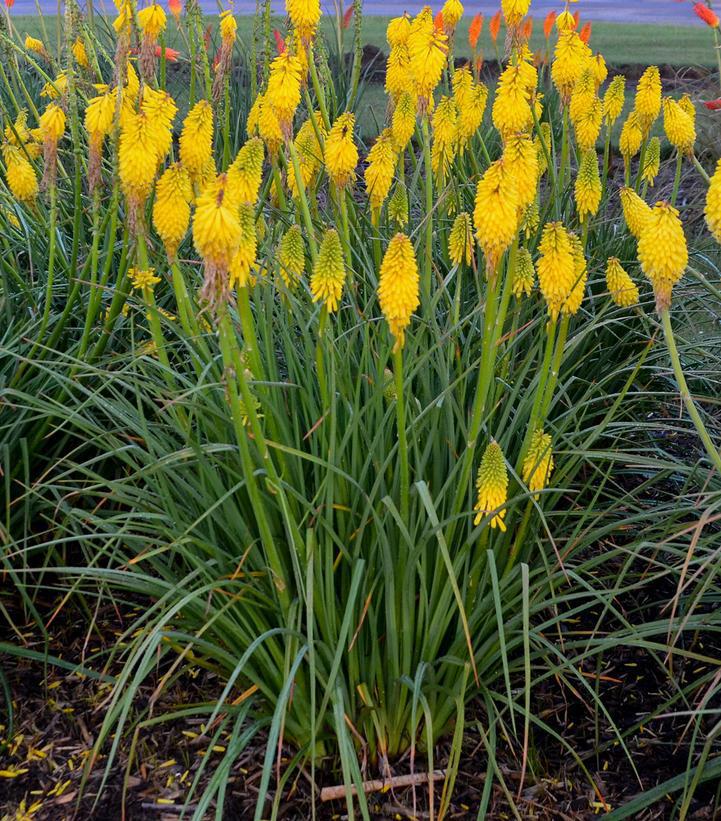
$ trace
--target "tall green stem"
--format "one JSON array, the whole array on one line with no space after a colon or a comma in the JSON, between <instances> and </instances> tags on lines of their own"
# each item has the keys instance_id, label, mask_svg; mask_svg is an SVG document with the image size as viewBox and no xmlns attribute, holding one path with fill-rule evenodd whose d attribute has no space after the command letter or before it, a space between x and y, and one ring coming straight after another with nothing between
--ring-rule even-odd
<instances>
[{"instance_id":1,"label":"tall green stem","mask_svg":"<svg viewBox=\"0 0 721 821\"><path fill-rule=\"evenodd\" d=\"M426 302L430 302L432 270L433 246L433 179L431 159L431 144L428 120L427 114L422 117L422 134L424 157L425 191L425 244L424 261L421 280L421 290Z\"/></svg>"},{"instance_id":2,"label":"tall green stem","mask_svg":"<svg viewBox=\"0 0 721 821\"><path fill-rule=\"evenodd\" d=\"M403 359L402 348L397 345L394 349L394 369L396 400L397 427L399 450L400 474L400 510L403 521L408 524L409 518L409 490L410 486L409 475L408 452L405 410L403 368Z\"/></svg>"},{"instance_id":3,"label":"tall green stem","mask_svg":"<svg viewBox=\"0 0 721 821\"><path fill-rule=\"evenodd\" d=\"M673 188L671 199L671 205L675 206L677 199L679 190L682 168L683 158L681 152L677 150L676 163L676 167Z\"/></svg>"}]
</instances>

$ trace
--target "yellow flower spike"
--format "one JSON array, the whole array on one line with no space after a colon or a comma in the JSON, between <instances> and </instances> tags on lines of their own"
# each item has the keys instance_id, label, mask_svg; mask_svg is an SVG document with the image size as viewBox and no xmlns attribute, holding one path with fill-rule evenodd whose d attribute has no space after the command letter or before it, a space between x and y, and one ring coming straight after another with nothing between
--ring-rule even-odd
<instances>
[{"instance_id":1,"label":"yellow flower spike","mask_svg":"<svg viewBox=\"0 0 721 821\"><path fill-rule=\"evenodd\" d=\"M6 180L13 197L19 202L31 204L35 199L39 188L37 176L34 168L20 148L7 144L3 148L3 156L6 167Z\"/></svg>"},{"instance_id":2,"label":"yellow flower spike","mask_svg":"<svg viewBox=\"0 0 721 821\"><path fill-rule=\"evenodd\" d=\"M209 160L212 156L213 126L213 110L208 100L200 100L191 109L184 120L179 142L180 156L181 161L193 180L201 176L206 168Z\"/></svg>"},{"instance_id":3,"label":"yellow flower spike","mask_svg":"<svg viewBox=\"0 0 721 821\"><path fill-rule=\"evenodd\" d=\"M523 211L520 223L520 233L528 240L531 236L535 235L540 224L540 219L539 202L535 198Z\"/></svg>"},{"instance_id":4,"label":"yellow flower spike","mask_svg":"<svg viewBox=\"0 0 721 821\"><path fill-rule=\"evenodd\" d=\"M643 222L638 244L638 256L643 272L652 284L659 313L670 307L672 288L681 278L688 264L688 251L682 224L677 210L667 202L661 201L652 208L649 217Z\"/></svg>"},{"instance_id":5,"label":"yellow flower spike","mask_svg":"<svg viewBox=\"0 0 721 821\"><path fill-rule=\"evenodd\" d=\"M522 471L522 477L531 492L537 492L543 490L547 485L554 467L554 461L552 451L552 440L550 435L545 433L542 429L538 429L533 432L529 448L523 462Z\"/></svg>"},{"instance_id":6,"label":"yellow flower spike","mask_svg":"<svg viewBox=\"0 0 721 821\"><path fill-rule=\"evenodd\" d=\"M303 274L305 266L305 245L301 228L295 223L284 234L278 247L278 258L280 274L287 287L292 290L296 287Z\"/></svg>"},{"instance_id":7,"label":"yellow flower spike","mask_svg":"<svg viewBox=\"0 0 721 821\"><path fill-rule=\"evenodd\" d=\"M415 129L417 110L417 105L415 96L407 91L401 94L398 100L392 116L392 123L391 127L393 135L398 151L403 151L411 140Z\"/></svg>"},{"instance_id":8,"label":"yellow flower spike","mask_svg":"<svg viewBox=\"0 0 721 821\"><path fill-rule=\"evenodd\" d=\"M147 85L143 87L142 110L147 117L150 137L154 147L158 164L163 160L170 150L173 138L172 123L177 113L177 107L173 99L166 91L156 90Z\"/></svg>"},{"instance_id":9,"label":"yellow flower spike","mask_svg":"<svg viewBox=\"0 0 721 821\"><path fill-rule=\"evenodd\" d=\"M639 239L644 225L651 213L651 210L647 203L630 187L625 187L620 190L620 196L625 222L631 234L637 239Z\"/></svg>"},{"instance_id":10,"label":"yellow flower spike","mask_svg":"<svg viewBox=\"0 0 721 821\"><path fill-rule=\"evenodd\" d=\"M641 179L647 183L652 187L660 169L660 139L654 136L649 142L647 148L642 171Z\"/></svg>"},{"instance_id":11,"label":"yellow flower spike","mask_svg":"<svg viewBox=\"0 0 721 821\"><path fill-rule=\"evenodd\" d=\"M358 162L358 151L353 139L353 131L355 124L355 117L350 111L340 115L335 121L325 142L324 158L327 171L332 181L337 187L342 188L352 183L355 178L355 169Z\"/></svg>"},{"instance_id":12,"label":"yellow flower spike","mask_svg":"<svg viewBox=\"0 0 721 821\"><path fill-rule=\"evenodd\" d=\"M655 66L649 66L639 80L636 91L635 102L635 111L637 112L639 124L645 136L660 113L662 89L659 69Z\"/></svg>"},{"instance_id":13,"label":"yellow flower spike","mask_svg":"<svg viewBox=\"0 0 721 821\"><path fill-rule=\"evenodd\" d=\"M419 99L419 106L421 113L425 113L431 99L434 90L440 81L446 62L448 50L448 38L446 34L436 28L430 7L426 6L416 17L411 24L408 40L408 51L410 59L410 73L413 79Z\"/></svg>"},{"instance_id":14,"label":"yellow flower spike","mask_svg":"<svg viewBox=\"0 0 721 821\"><path fill-rule=\"evenodd\" d=\"M641 122L636 111L632 111L628 116L622 128L619 143L619 148L621 153L627 162L639 152L643 138L643 131Z\"/></svg>"},{"instance_id":15,"label":"yellow flower spike","mask_svg":"<svg viewBox=\"0 0 721 821\"><path fill-rule=\"evenodd\" d=\"M179 246L187 232L190 218L190 204L193 194L190 176L185 168L179 163L175 163L167 168L158 180L156 186L153 208L153 225L164 244L167 255L171 260L175 258Z\"/></svg>"},{"instance_id":16,"label":"yellow flower spike","mask_svg":"<svg viewBox=\"0 0 721 821\"><path fill-rule=\"evenodd\" d=\"M576 180L574 192L579 219L583 223L588 216L594 216L598 211L601 199L602 189L598 165L598 158L595 150L586 150L582 157Z\"/></svg>"},{"instance_id":17,"label":"yellow flower spike","mask_svg":"<svg viewBox=\"0 0 721 821\"><path fill-rule=\"evenodd\" d=\"M715 172L711 178L706 198L705 209L705 217L708 228L714 238L717 242L721 243L721 158L717 163Z\"/></svg>"},{"instance_id":18,"label":"yellow flower spike","mask_svg":"<svg viewBox=\"0 0 721 821\"><path fill-rule=\"evenodd\" d=\"M556 319L570 295L576 283L576 263L569 235L561 222L552 222L545 225L539 247L540 257L537 266L537 271L540 289L546 301L550 318Z\"/></svg>"},{"instance_id":19,"label":"yellow flower spike","mask_svg":"<svg viewBox=\"0 0 721 821\"><path fill-rule=\"evenodd\" d=\"M580 112L577 108L575 118L573 112L574 96L571 100L572 111L571 115L577 144L580 151L586 152L594 148L600 133L603 117L603 105L600 99L594 94L579 96L578 100L581 104Z\"/></svg>"},{"instance_id":20,"label":"yellow flower spike","mask_svg":"<svg viewBox=\"0 0 721 821\"><path fill-rule=\"evenodd\" d=\"M164 10L161 5L154 3L142 9L137 12L137 20L138 26L143 36L155 41L166 28L167 18Z\"/></svg>"},{"instance_id":21,"label":"yellow flower spike","mask_svg":"<svg viewBox=\"0 0 721 821\"><path fill-rule=\"evenodd\" d=\"M615 257L610 257L607 262L606 275L606 287L614 303L620 307L629 307L637 304L639 300L639 293L636 285L621 265L619 260Z\"/></svg>"},{"instance_id":22,"label":"yellow flower spike","mask_svg":"<svg viewBox=\"0 0 721 821\"><path fill-rule=\"evenodd\" d=\"M240 149L235 159L228 169L228 188L231 195L239 204L256 204L262 179L264 155L264 145L261 139L255 137L249 139Z\"/></svg>"},{"instance_id":23,"label":"yellow flower spike","mask_svg":"<svg viewBox=\"0 0 721 821\"><path fill-rule=\"evenodd\" d=\"M411 28L411 19L405 12L402 16L391 19L388 24L386 32L386 36L389 46L393 48L402 45L407 45L408 40Z\"/></svg>"},{"instance_id":24,"label":"yellow flower spike","mask_svg":"<svg viewBox=\"0 0 721 821\"><path fill-rule=\"evenodd\" d=\"M116 102L114 93L106 93L90 99L85 111L84 122L86 130L92 141L100 143L111 133L114 123Z\"/></svg>"},{"instance_id":25,"label":"yellow flower spike","mask_svg":"<svg viewBox=\"0 0 721 821\"><path fill-rule=\"evenodd\" d=\"M286 0L286 10L293 26L298 35L305 44L309 43L314 37L321 17L321 11L320 0Z\"/></svg>"},{"instance_id":26,"label":"yellow flower spike","mask_svg":"<svg viewBox=\"0 0 721 821\"><path fill-rule=\"evenodd\" d=\"M477 131L482 123L487 102L488 94L488 88L482 83L476 83L472 75L469 67L466 65L455 70L452 80L453 93L458 113L457 124L457 131L458 153L462 154L465 148Z\"/></svg>"},{"instance_id":27,"label":"yellow flower spike","mask_svg":"<svg viewBox=\"0 0 721 821\"><path fill-rule=\"evenodd\" d=\"M562 33L575 30L576 26L576 22L572 13L567 8L562 12L560 13L556 19L556 26L559 33Z\"/></svg>"},{"instance_id":28,"label":"yellow flower spike","mask_svg":"<svg viewBox=\"0 0 721 821\"><path fill-rule=\"evenodd\" d=\"M460 0L446 0L442 8L441 12L444 30L448 36L453 32L463 16L464 8Z\"/></svg>"},{"instance_id":29,"label":"yellow flower spike","mask_svg":"<svg viewBox=\"0 0 721 821\"><path fill-rule=\"evenodd\" d=\"M394 138L391 129L385 129L378 137L368 153L368 164L364 173L366 188L372 211L378 213L389 192L393 178L397 157Z\"/></svg>"},{"instance_id":30,"label":"yellow flower spike","mask_svg":"<svg viewBox=\"0 0 721 821\"><path fill-rule=\"evenodd\" d=\"M29 35L25 37L24 45L26 49L40 56L44 59L50 59L47 50L42 41Z\"/></svg>"},{"instance_id":31,"label":"yellow flower spike","mask_svg":"<svg viewBox=\"0 0 721 821\"><path fill-rule=\"evenodd\" d=\"M518 251L516 262L516 267L513 273L512 290L516 299L520 299L525 295L526 297L530 296L535 286L536 270L530 252L527 248L521 247Z\"/></svg>"},{"instance_id":32,"label":"yellow flower spike","mask_svg":"<svg viewBox=\"0 0 721 821\"><path fill-rule=\"evenodd\" d=\"M539 177L537 151L530 136L522 133L509 137L504 148L503 155L504 168L513 182L516 192L517 207L522 212L535 200Z\"/></svg>"},{"instance_id":33,"label":"yellow flower spike","mask_svg":"<svg viewBox=\"0 0 721 821\"><path fill-rule=\"evenodd\" d=\"M83 40L79 37L77 37L73 44L72 49L73 56L80 67L85 69L89 68L89 61L86 49Z\"/></svg>"},{"instance_id":34,"label":"yellow flower spike","mask_svg":"<svg viewBox=\"0 0 721 821\"><path fill-rule=\"evenodd\" d=\"M287 49L277 56L271 64L267 88L264 98L266 103L271 105L277 117L285 137L289 137L293 118L301 97L301 88L302 68L299 59Z\"/></svg>"},{"instance_id":35,"label":"yellow flower spike","mask_svg":"<svg viewBox=\"0 0 721 821\"><path fill-rule=\"evenodd\" d=\"M407 43L403 43L392 47L387 60L385 82L386 93L395 101L404 93L412 93L415 102L416 92L412 76L410 72L410 56Z\"/></svg>"},{"instance_id":36,"label":"yellow flower spike","mask_svg":"<svg viewBox=\"0 0 721 821\"><path fill-rule=\"evenodd\" d=\"M596 92L608 77L608 69L603 55L599 52L592 59L590 64L595 81Z\"/></svg>"},{"instance_id":37,"label":"yellow flower spike","mask_svg":"<svg viewBox=\"0 0 721 821\"><path fill-rule=\"evenodd\" d=\"M502 159L498 160L487 169L477 186L474 215L474 222L477 238L486 258L488 276L493 274L502 255L512 242L518 229L519 208L516 187L505 167Z\"/></svg>"},{"instance_id":38,"label":"yellow flower spike","mask_svg":"<svg viewBox=\"0 0 721 821\"><path fill-rule=\"evenodd\" d=\"M419 276L416 256L410 239L404 233L397 233L390 241L384 255L380 270L378 292L379 304L395 341L393 351L404 348L405 332L410 323L411 317L419 304Z\"/></svg>"},{"instance_id":39,"label":"yellow flower spike","mask_svg":"<svg viewBox=\"0 0 721 821\"><path fill-rule=\"evenodd\" d=\"M607 89L603 99L603 115L607 124L612 125L614 124L622 112L625 104L625 94L626 78L622 75L617 75L611 81Z\"/></svg>"},{"instance_id":40,"label":"yellow flower spike","mask_svg":"<svg viewBox=\"0 0 721 821\"><path fill-rule=\"evenodd\" d=\"M694 146L696 139L695 119L684 105L670 98L664 98L663 103L664 131L669 142L682 154L689 156L693 153ZM691 111L693 107L691 103Z\"/></svg>"},{"instance_id":41,"label":"yellow flower spike","mask_svg":"<svg viewBox=\"0 0 721 821\"><path fill-rule=\"evenodd\" d=\"M580 308L585 292L587 280L587 265L582 244L577 235L569 232L569 237L574 263L574 282L570 293L562 308L562 312L566 315L575 315Z\"/></svg>"},{"instance_id":42,"label":"yellow flower spike","mask_svg":"<svg viewBox=\"0 0 721 821\"><path fill-rule=\"evenodd\" d=\"M449 234L448 247L449 256L453 264L459 266L464 264L469 266L473 258L473 230L471 216L465 212L460 212L456 218Z\"/></svg>"},{"instance_id":43,"label":"yellow flower spike","mask_svg":"<svg viewBox=\"0 0 721 821\"><path fill-rule=\"evenodd\" d=\"M295 149L298 155L301 178L306 189L313 183L321 167L323 158L323 150L316 134L316 126L324 140L327 135L319 112L314 112L315 126L310 117L303 122L294 140ZM295 173L289 173L287 179L288 187L294 199L299 198Z\"/></svg>"},{"instance_id":44,"label":"yellow flower spike","mask_svg":"<svg viewBox=\"0 0 721 821\"><path fill-rule=\"evenodd\" d=\"M388 217L389 221L394 223L400 228L405 227L408 223L409 215L407 191L404 184L401 181L397 182L392 196L388 204Z\"/></svg>"},{"instance_id":45,"label":"yellow flower spike","mask_svg":"<svg viewBox=\"0 0 721 821\"><path fill-rule=\"evenodd\" d=\"M498 528L505 533L506 527L504 521L506 509L498 510L507 502L508 473L502 449L497 442L491 441L485 450L478 470L476 482L477 500L474 509L476 513L474 520L474 525L479 525L485 516L497 511L490 521L491 528Z\"/></svg>"},{"instance_id":46,"label":"yellow flower spike","mask_svg":"<svg viewBox=\"0 0 721 821\"><path fill-rule=\"evenodd\" d=\"M443 95L432 115L433 142L432 147L432 170L436 178L438 187L442 187L455 156L457 144L456 140L458 113L454 98Z\"/></svg>"},{"instance_id":47,"label":"yellow flower spike","mask_svg":"<svg viewBox=\"0 0 721 821\"><path fill-rule=\"evenodd\" d=\"M322 301L327 309L331 314L338 309L346 276L343 253L339 235L335 229L327 229L321 243L310 281L311 294L314 302Z\"/></svg>"},{"instance_id":48,"label":"yellow flower spike","mask_svg":"<svg viewBox=\"0 0 721 821\"><path fill-rule=\"evenodd\" d=\"M568 102L578 80L591 59L591 51L582 41L577 33L571 29L561 31L556 45L551 72L553 82L564 102Z\"/></svg>"},{"instance_id":49,"label":"yellow flower spike","mask_svg":"<svg viewBox=\"0 0 721 821\"><path fill-rule=\"evenodd\" d=\"M237 22L231 10L225 10L220 15L220 23L219 27L222 41L227 45L231 45L235 43L237 34Z\"/></svg>"},{"instance_id":50,"label":"yellow flower spike","mask_svg":"<svg viewBox=\"0 0 721 821\"><path fill-rule=\"evenodd\" d=\"M151 291L154 290L155 285L161 281L161 278L155 275L155 268L143 269L130 268L128 271L128 277L131 281L131 285L134 290L143 290L147 289Z\"/></svg>"},{"instance_id":51,"label":"yellow flower spike","mask_svg":"<svg viewBox=\"0 0 721 821\"><path fill-rule=\"evenodd\" d=\"M509 27L517 27L521 21L528 13L530 5L530 0L502 0L501 5L503 15Z\"/></svg>"},{"instance_id":52,"label":"yellow flower spike","mask_svg":"<svg viewBox=\"0 0 721 821\"><path fill-rule=\"evenodd\" d=\"M238 211L241 233L237 249L231 260L229 270L229 287L242 288L254 284L254 279L251 275L251 270L256 261L257 247L257 237L254 208L252 205L245 204L240 206Z\"/></svg>"},{"instance_id":53,"label":"yellow flower spike","mask_svg":"<svg viewBox=\"0 0 721 821\"><path fill-rule=\"evenodd\" d=\"M66 117L64 112L56 103L50 103L40 117L39 122L39 126L43 142L57 143L63 135L66 127Z\"/></svg>"},{"instance_id":54,"label":"yellow flower spike","mask_svg":"<svg viewBox=\"0 0 721 821\"><path fill-rule=\"evenodd\" d=\"M512 134L529 131L533 124L533 114L530 104L533 88L528 86L528 80L523 70L523 61L513 65L509 65L502 73L499 79L492 109L492 117L493 123L504 139Z\"/></svg>"},{"instance_id":55,"label":"yellow flower spike","mask_svg":"<svg viewBox=\"0 0 721 821\"><path fill-rule=\"evenodd\" d=\"M257 132L264 142L270 155L275 156L286 138L280 121L273 106L264 94L261 99L260 94L261 103L258 112L258 119Z\"/></svg>"}]
</instances>

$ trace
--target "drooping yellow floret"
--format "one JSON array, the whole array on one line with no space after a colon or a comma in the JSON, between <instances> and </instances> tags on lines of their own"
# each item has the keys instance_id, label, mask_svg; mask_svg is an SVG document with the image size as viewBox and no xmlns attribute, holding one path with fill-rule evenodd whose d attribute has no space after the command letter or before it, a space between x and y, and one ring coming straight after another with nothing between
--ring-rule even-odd
<instances>
[{"instance_id":1,"label":"drooping yellow floret","mask_svg":"<svg viewBox=\"0 0 721 821\"><path fill-rule=\"evenodd\" d=\"M504 139L509 135L530 130L533 124L533 114L530 103L533 87L529 87L528 79L523 70L523 61L510 65L503 71L499 79L492 111L493 123Z\"/></svg>"},{"instance_id":2,"label":"drooping yellow floret","mask_svg":"<svg viewBox=\"0 0 721 821\"><path fill-rule=\"evenodd\" d=\"M448 243L448 252L452 263L459 266L463 264L470 265L473 258L473 233L472 220L470 214L462 212L457 215L450 232Z\"/></svg>"},{"instance_id":3,"label":"drooping yellow floret","mask_svg":"<svg viewBox=\"0 0 721 821\"><path fill-rule=\"evenodd\" d=\"M572 29L568 29L560 32L554 55L551 73L553 83L564 101L568 101L579 78L586 67L591 57L590 49L582 41L577 32Z\"/></svg>"},{"instance_id":4,"label":"drooping yellow floret","mask_svg":"<svg viewBox=\"0 0 721 821\"><path fill-rule=\"evenodd\" d=\"M487 101L488 93L487 87L481 83L476 83L467 65L455 70L453 75L452 83L454 98L458 112L457 125L458 154L462 154L466 146L477 131L482 122Z\"/></svg>"},{"instance_id":5,"label":"drooping yellow floret","mask_svg":"<svg viewBox=\"0 0 721 821\"><path fill-rule=\"evenodd\" d=\"M402 16L391 19L387 27L386 35L389 46L394 47L407 44L408 38L410 34L411 24L410 18L405 12Z\"/></svg>"},{"instance_id":6,"label":"drooping yellow floret","mask_svg":"<svg viewBox=\"0 0 721 821\"><path fill-rule=\"evenodd\" d=\"M372 210L377 213L381 208L388 194L392 182L397 158L394 138L391 129L385 129L378 137L368 154L368 164L364 172L366 188Z\"/></svg>"},{"instance_id":7,"label":"drooping yellow floret","mask_svg":"<svg viewBox=\"0 0 721 821\"><path fill-rule=\"evenodd\" d=\"M706 198L705 209L705 216L707 225L711 233L717 242L721 243L721 158L717 164L715 172L711 178Z\"/></svg>"},{"instance_id":8,"label":"drooping yellow floret","mask_svg":"<svg viewBox=\"0 0 721 821\"><path fill-rule=\"evenodd\" d=\"M20 147L12 145L6 143L3 147L3 157L6 168L6 178L8 186L14 198L20 202L30 203L34 201L38 192L38 182L36 172Z\"/></svg>"},{"instance_id":9,"label":"drooping yellow floret","mask_svg":"<svg viewBox=\"0 0 721 821\"><path fill-rule=\"evenodd\" d=\"M545 433L542 429L538 429L533 432L528 451L524 459L522 473L523 479L530 491L535 492L543 490L547 485L554 466L554 461L552 453L552 440L550 435Z\"/></svg>"},{"instance_id":10,"label":"drooping yellow floret","mask_svg":"<svg viewBox=\"0 0 721 821\"><path fill-rule=\"evenodd\" d=\"M664 128L667 139L679 152L685 155L690 155L693 151L696 139L695 120L679 102L670 98L664 98L663 103Z\"/></svg>"},{"instance_id":11,"label":"drooping yellow floret","mask_svg":"<svg viewBox=\"0 0 721 821\"><path fill-rule=\"evenodd\" d=\"M358 151L353 138L353 131L355 123L355 116L349 112L345 112L336 119L325 142L324 155L325 163L329 176L336 186L341 188L353 182L355 178L355 168L358 162Z\"/></svg>"},{"instance_id":12,"label":"drooping yellow floret","mask_svg":"<svg viewBox=\"0 0 721 821\"><path fill-rule=\"evenodd\" d=\"M390 330L395 339L394 350L403 348L406 330L410 322L412 314L419 305L419 275L415 253L409 238L404 233L397 233L390 241L382 261L379 278L378 295L380 306Z\"/></svg>"},{"instance_id":13,"label":"drooping yellow floret","mask_svg":"<svg viewBox=\"0 0 721 821\"><path fill-rule=\"evenodd\" d=\"M620 190L620 195L624 217L627 226L632 235L637 239L640 237L643 227L651 212L650 208L644 200L630 187L625 187Z\"/></svg>"},{"instance_id":14,"label":"drooping yellow floret","mask_svg":"<svg viewBox=\"0 0 721 821\"><path fill-rule=\"evenodd\" d=\"M507 500L508 474L504 456L500 445L493 440L485 449L478 471L476 480L477 498L474 508L476 515L474 519L474 525L479 525L485 516L497 511L490 521L491 528L498 528L502 531L507 530L504 521L506 510L501 508Z\"/></svg>"},{"instance_id":15,"label":"drooping yellow floret","mask_svg":"<svg viewBox=\"0 0 721 821\"><path fill-rule=\"evenodd\" d=\"M86 108L84 120L86 130L93 141L100 142L111 133L114 124L115 110L116 105L115 96L109 92L90 99Z\"/></svg>"},{"instance_id":16,"label":"drooping yellow floret","mask_svg":"<svg viewBox=\"0 0 721 821\"><path fill-rule=\"evenodd\" d=\"M639 297L638 289L636 285L621 265L619 260L615 257L610 257L607 262L606 275L606 286L614 303L620 307L629 307L638 303Z\"/></svg>"},{"instance_id":17,"label":"drooping yellow floret","mask_svg":"<svg viewBox=\"0 0 721 821\"><path fill-rule=\"evenodd\" d=\"M518 198L515 184L505 168L503 160L498 160L487 169L478 184L475 203L474 218L477 239L486 257L487 271L490 275L495 270L502 255L512 242L518 229Z\"/></svg>"},{"instance_id":18,"label":"drooping yellow floret","mask_svg":"<svg viewBox=\"0 0 721 821\"><path fill-rule=\"evenodd\" d=\"M582 157L576 180L574 192L579 219L583 223L588 216L593 216L597 213L600 203L602 190L597 157L595 150L587 150Z\"/></svg>"},{"instance_id":19,"label":"drooping yellow floret","mask_svg":"<svg viewBox=\"0 0 721 821\"><path fill-rule=\"evenodd\" d=\"M530 5L530 0L502 0L501 4L503 15L508 26L513 27L517 26L528 13Z\"/></svg>"},{"instance_id":20,"label":"drooping yellow floret","mask_svg":"<svg viewBox=\"0 0 721 821\"><path fill-rule=\"evenodd\" d=\"M662 201L655 204L642 226L638 244L638 256L643 272L653 285L657 308L660 312L670 306L672 288L681 278L688 264L688 251L682 224L677 210L667 202Z\"/></svg>"},{"instance_id":21,"label":"drooping yellow floret","mask_svg":"<svg viewBox=\"0 0 721 821\"><path fill-rule=\"evenodd\" d=\"M220 16L220 27L219 25L222 41L226 44L231 45L235 42L237 34L237 22L231 10L224 10Z\"/></svg>"},{"instance_id":22,"label":"drooping yellow floret","mask_svg":"<svg viewBox=\"0 0 721 821\"><path fill-rule=\"evenodd\" d=\"M118 165L121 187L134 209L141 205L149 195L158 164L157 150L153 137L153 127L146 114L141 111L127 115L122 126L119 144Z\"/></svg>"},{"instance_id":23,"label":"drooping yellow floret","mask_svg":"<svg viewBox=\"0 0 721 821\"><path fill-rule=\"evenodd\" d=\"M149 39L156 40L161 33L165 30L167 19L164 9L158 4L154 3L144 8L137 12L137 23L143 35Z\"/></svg>"},{"instance_id":24,"label":"drooping yellow floret","mask_svg":"<svg viewBox=\"0 0 721 821\"><path fill-rule=\"evenodd\" d=\"M67 93L68 87L68 79L65 72L60 72L53 81L48 81L43 87L40 93L40 97L46 97L52 100L58 99Z\"/></svg>"},{"instance_id":25,"label":"drooping yellow floret","mask_svg":"<svg viewBox=\"0 0 721 821\"><path fill-rule=\"evenodd\" d=\"M81 68L89 68L89 61L86 49L83 40L79 37L77 37L72 46L72 52L76 61Z\"/></svg>"},{"instance_id":26,"label":"drooping yellow floret","mask_svg":"<svg viewBox=\"0 0 721 821\"><path fill-rule=\"evenodd\" d=\"M416 96L416 90L410 70L410 56L408 47L406 43L402 43L391 48L387 62L385 82L385 89L392 100L396 100L403 94L407 92Z\"/></svg>"},{"instance_id":27,"label":"drooping yellow floret","mask_svg":"<svg viewBox=\"0 0 721 821\"><path fill-rule=\"evenodd\" d=\"M328 229L323 238L313 270L310 283L310 287L313 301L322 301L329 313L336 312L341 298L346 275L342 248L339 236L335 229Z\"/></svg>"},{"instance_id":28,"label":"drooping yellow floret","mask_svg":"<svg viewBox=\"0 0 721 821\"><path fill-rule=\"evenodd\" d=\"M50 103L40 117L39 122L39 127L44 142L48 142L57 143L64 133L66 124L66 117L64 112L56 103Z\"/></svg>"},{"instance_id":29,"label":"drooping yellow floret","mask_svg":"<svg viewBox=\"0 0 721 821\"><path fill-rule=\"evenodd\" d=\"M156 183L155 198L153 206L153 224L156 231L162 240L169 258L174 259L180 244L187 233L190 217L190 204L193 194L190 176L185 168L179 163L175 163L167 168Z\"/></svg>"},{"instance_id":30,"label":"drooping yellow floret","mask_svg":"<svg viewBox=\"0 0 721 821\"><path fill-rule=\"evenodd\" d=\"M567 231L561 222L553 222L545 225L539 247L540 257L537 266L537 271L540 289L546 301L550 318L556 319L569 296L576 282L576 269L572 245Z\"/></svg>"},{"instance_id":31,"label":"drooping yellow floret","mask_svg":"<svg viewBox=\"0 0 721 821\"><path fill-rule=\"evenodd\" d=\"M451 34L463 16L464 8L460 0L446 0L442 8L441 13L444 29L447 34Z\"/></svg>"},{"instance_id":32,"label":"drooping yellow floret","mask_svg":"<svg viewBox=\"0 0 721 821\"><path fill-rule=\"evenodd\" d=\"M200 100L189 112L184 121L180 137L180 158L183 165L194 180L202 175L212 155L213 125L213 110L207 100Z\"/></svg>"}]
</instances>

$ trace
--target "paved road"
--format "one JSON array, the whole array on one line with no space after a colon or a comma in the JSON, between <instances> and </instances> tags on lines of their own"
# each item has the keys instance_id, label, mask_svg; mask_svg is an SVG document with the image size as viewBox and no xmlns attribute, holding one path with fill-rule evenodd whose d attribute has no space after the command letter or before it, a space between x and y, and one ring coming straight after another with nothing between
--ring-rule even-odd
<instances>
[{"instance_id":1,"label":"paved road","mask_svg":"<svg viewBox=\"0 0 721 821\"><path fill-rule=\"evenodd\" d=\"M680 2L676 0L583 0L575 7L580 9L582 17L587 20L599 20L621 22L669 23L683 25L702 25L693 13L691 0ZM421 7L422 0L365 0L364 13L384 15L401 13L406 9L413 12ZM44 13L57 13L57 2L53 0L15 0L12 14L33 14L39 6ZM499 7L501 1L466 0L465 5L467 14L474 14L479 11L491 16ZM563 0L532 0L532 11L535 16L544 16L550 9L562 9ZM252 13L255 8L255 0L236 0L235 7L238 13ZM219 7L217 0L201 0L203 8L212 13ZM113 10L111 0L95 0L95 8ZM283 0L273 0L274 7L281 15L284 10ZM333 0L321 0L325 11L332 12ZM441 0L435 0L434 7L441 5ZM227 7L227 0L223 0L223 5ZM85 0L80 0L82 6Z\"/></svg>"}]
</instances>

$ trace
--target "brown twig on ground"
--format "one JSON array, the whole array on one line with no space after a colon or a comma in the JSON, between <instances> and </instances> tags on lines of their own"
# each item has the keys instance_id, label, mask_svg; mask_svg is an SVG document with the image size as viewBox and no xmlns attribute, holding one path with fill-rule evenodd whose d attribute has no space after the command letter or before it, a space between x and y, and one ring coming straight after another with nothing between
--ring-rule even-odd
<instances>
[{"instance_id":1,"label":"brown twig on ground","mask_svg":"<svg viewBox=\"0 0 721 821\"><path fill-rule=\"evenodd\" d=\"M447 773L443 770L437 770L432 773L419 773L395 776L387 779L379 779L366 781L361 784L361 789L364 794L383 791L397 787L406 787L421 784L429 780L435 781L442 780ZM342 785L322 788L320 797L322 802L342 799L346 793L346 787ZM358 791L356 785L350 785L350 791L351 795L357 795Z\"/></svg>"}]
</instances>

